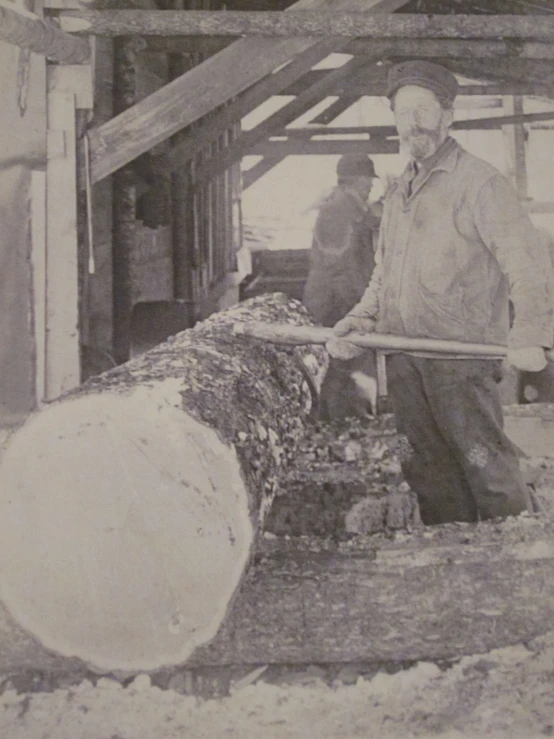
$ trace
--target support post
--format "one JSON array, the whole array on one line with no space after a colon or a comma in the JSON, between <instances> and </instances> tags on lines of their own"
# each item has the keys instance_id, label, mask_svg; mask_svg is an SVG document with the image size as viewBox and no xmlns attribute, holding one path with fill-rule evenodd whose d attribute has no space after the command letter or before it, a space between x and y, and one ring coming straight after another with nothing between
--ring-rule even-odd
<instances>
[{"instance_id":1,"label":"support post","mask_svg":"<svg viewBox=\"0 0 554 739\"><path fill-rule=\"evenodd\" d=\"M50 400L78 385L80 380L78 293L77 206L75 111L75 94L52 91L47 94L47 116L46 223L46 335L45 343L46 399Z\"/></svg>"},{"instance_id":2,"label":"support post","mask_svg":"<svg viewBox=\"0 0 554 739\"><path fill-rule=\"evenodd\" d=\"M132 254L135 247L136 217L136 177L132 167L128 165L117 172L114 177L113 188L113 233L112 262L114 287L113 294L113 356L118 364L128 360L130 353L130 326L132 310L132 286L131 263ZM120 112L134 104L136 84L134 64L134 44L130 38L120 38L114 44L114 112Z\"/></svg>"},{"instance_id":3,"label":"support post","mask_svg":"<svg viewBox=\"0 0 554 739\"><path fill-rule=\"evenodd\" d=\"M528 194L528 189L525 146L526 133L524 123L524 112L522 95L504 97L504 111L507 116L513 116L516 120L510 125L504 125L502 129L504 134L509 176L516 189L519 199L523 201L527 200Z\"/></svg>"}]
</instances>

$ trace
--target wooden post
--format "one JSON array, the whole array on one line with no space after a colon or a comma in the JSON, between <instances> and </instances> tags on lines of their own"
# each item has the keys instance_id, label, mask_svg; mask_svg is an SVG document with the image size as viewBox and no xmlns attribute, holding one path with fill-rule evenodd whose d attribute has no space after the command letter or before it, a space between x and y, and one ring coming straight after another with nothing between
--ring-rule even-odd
<instances>
[{"instance_id":1,"label":"wooden post","mask_svg":"<svg viewBox=\"0 0 554 739\"><path fill-rule=\"evenodd\" d=\"M31 187L31 251L33 290L33 319L36 357L35 364L35 386L36 402L39 406L46 398L46 371L45 367L46 343L46 176L44 172L36 170L32 172Z\"/></svg>"},{"instance_id":2,"label":"wooden post","mask_svg":"<svg viewBox=\"0 0 554 739\"><path fill-rule=\"evenodd\" d=\"M245 152L250 155L258 155L270 157L309 155L315 156L324 155L337 155L351 152L371 155L378 154L397 154L399 149L398 141L375 137L371 139L321 140L313 141L309 140L269 141L260 143ZM214 176L208 171L205 176Z\"/></svg>"},{"instance_id":3,"label":"wooden post","mask_svg":"<svg viewBox=\"0 0 554 739\"><path fill-rule=\"evenodd\" d=\"M297 55L318 43L313 39L300 37L284 39L242 39L212 57L110 121L89 132L92 180L97 182L159 143L227 102ZM389 13L403 6L407 0L332 0L300 0L291 7L295 9L320 9L331 5L335 9L358 9L374 13ZM328 55L327 40L319 59ZM337 39L337 49L345 44L348 39Z\"/></svg>"},{"instance_id":4,"label":"wooden post","mask_svg":"<svg viewBox=\"0 0 554 739\"><path fill-rule=\"evenodd\" d=\"M14 5L4 0L0 0L0 40L43 55L50 61L76 64L88 61L90 57L90 48L87 40L75 37L63 31L57 26L40 18L33 13L20 8L16 9Z\"/></svg>"},{"instance_id":5,"label":"wooden post","mask_svg":"<svg viewBox=\"0 0 554 739\"><path fill-rule=\"evenodd\" d=\"M508 174L515 187L520 200L524 201L528 198L525 143L526 137L524 122L527 118L524 114L523 101L521 96L505 96L504 101L504 109L506 116L515 119L512 123L503 126L505 145L508 167Z\"/></svg>"},{"instance_id":6,"label":"wooden post","mask_svg":"<svg viewBox=\"0 0 554 739\"><path fill-rule=\"evenodd\" d=\"M78 292L77 208L75 109L75 95L68 92L52 92L47 95L48 122L47 127L46 212L46 340L45 358L46 378L46 399L52 399L80 383L80 370Z\"/></svg>"},{"instance_id":7,"label":"wooden post","mask_svg":"<svg viewBox=\"0 0 554 739\"><path fill-rule=\"evenodd\" d=\"M136 247L136 177L132 167L128 166L115 173L113 185L113 234L112 259L114 288L113 293L113 354L117 363L126 362L130 354L130 324L133 305L131 263L133 251ZM135 47L133 39L121 38L114 42L114 87L113 91L114 111L119 112L133 105L135 101L136 82L134 65Z\"/></svg>"}]
</instances>

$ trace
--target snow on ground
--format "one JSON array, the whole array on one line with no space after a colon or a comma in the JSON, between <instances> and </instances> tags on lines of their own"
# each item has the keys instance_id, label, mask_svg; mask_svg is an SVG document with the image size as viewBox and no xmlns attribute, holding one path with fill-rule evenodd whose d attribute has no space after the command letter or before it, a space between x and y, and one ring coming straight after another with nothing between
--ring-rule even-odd
<instances>
[{"instance_id":1,"label":"snow on ground","mask_svg":"<svg viewBox=\"0 0 554 739\"><path fill-rule=\"evenodd\" d=\"M126 689L113 680L101 678L95 687L89 680L70 688L48 693L19 694L9 689L0 698L0 736L6 739L189 739L216 739L230 737L260 739L406 739L413 737L439 737L443 739L527 739L554 735L554 636L553 632L530 643L492 651L485 655L465 657L445 669L430 663L422 663L394 674L379 672L370 681L359 677L354 685L329 686L316 677L304 679L307 684L277 685L260 681L224 698L205 700L152 686L147 675L140 675Z\"/></svg>"}]
</instances>

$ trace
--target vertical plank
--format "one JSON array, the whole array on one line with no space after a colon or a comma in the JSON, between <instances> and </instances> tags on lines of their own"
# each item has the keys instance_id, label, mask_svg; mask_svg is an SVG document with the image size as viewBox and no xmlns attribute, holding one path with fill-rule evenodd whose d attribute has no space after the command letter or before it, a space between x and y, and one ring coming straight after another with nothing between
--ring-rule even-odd
<instances>
[{"instance_id":1,"label":"vertical plank","mask_svg":"<svg viewBox=\"0 0 554 739\"><path fill-rule=\"evenodd\" d=\"M46 344L45 359L46 379L45 398L49 400L78 385L80 381L79 333L78 318L78 282L76 168L75 99L73 93L52 91L47 94L47 116L46 221Z\"/></svg>"},{"instance_id":2,"label":"vertical plank","mask_svg":"<svg viewBox=\"0 0 554 739\"><path fill-rule=\"evenodd\" d=\"M46 328L46 175L44 171L34 170L31 176L31 252L33 299L33 315L35 350L36 355L35 366L35 392L37 405L41 404L46 397L45 372Z\"/></svg>"},{"instance_id":3,"label":"vertical plank","mask_svg":"<svg viewBox=\"0 0 554 739\"><path fill-rule=\"evenodd\" d=\"M527 200L528 194L528 187L525 146L525 139L526 135L525 128L523 123L518 123L511 125L503 126L504 135L507 157L509 176L516 189L519 199L523 201ZM512 96L504 96L503 101L504 115L523 115L524 111L523 104L523 99L521 95L516 95Z\"/></svg>"}]
</instances>

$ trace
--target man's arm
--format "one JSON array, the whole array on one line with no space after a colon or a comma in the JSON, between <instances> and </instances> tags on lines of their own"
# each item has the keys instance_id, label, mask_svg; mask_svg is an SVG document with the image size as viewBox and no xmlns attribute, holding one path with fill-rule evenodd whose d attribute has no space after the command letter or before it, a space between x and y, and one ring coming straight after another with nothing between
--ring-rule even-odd
<instances>
[{"instance_id":1,"label":"man's arm","mask_svg":"<svg viewBox=\"0 0 554 739\"><path fill-rule=\"evenodd\" d=\"M514 189L506 178L499 174L490 178L481 189L475 204L475 222L482 240L497 259L503 272L509 280L510 297L514 307L515 316L509 339L509 348L513 350L529 347L552 347L554 336L554 278L551 260L544 240L519 202Z\"/></svg>"}]
</instances>

